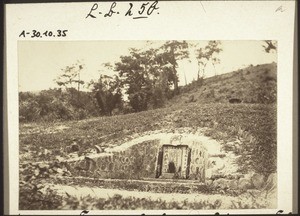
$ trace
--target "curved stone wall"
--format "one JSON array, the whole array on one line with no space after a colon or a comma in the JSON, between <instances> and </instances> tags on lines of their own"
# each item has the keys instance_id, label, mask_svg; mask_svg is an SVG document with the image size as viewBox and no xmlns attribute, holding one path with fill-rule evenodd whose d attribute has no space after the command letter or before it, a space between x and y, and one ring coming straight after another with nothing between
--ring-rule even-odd
<instances>
[{"instance_id":1,"label":"curved stone wall","mask_svg":"<svg viewBox=\"0 0 300 216\"><path fill-rule=\"evenodd\" d=\"M74 175L103 178L136 179L149 178L178 178L198 180L204 182L207 177L207 173L210 163L210 155L220 154L220 144L213 140L203 136L176 134L154 134L148 137L139 137L136 142L133 141L120 146L115 147L111 149L106 149L107 152L90 155L83 160L73 161L69 163L70 171ZM171 163L173 163L174 171L168 171ZM172 156L168 153L173 151Z\"/></svg>"}]
</instances>

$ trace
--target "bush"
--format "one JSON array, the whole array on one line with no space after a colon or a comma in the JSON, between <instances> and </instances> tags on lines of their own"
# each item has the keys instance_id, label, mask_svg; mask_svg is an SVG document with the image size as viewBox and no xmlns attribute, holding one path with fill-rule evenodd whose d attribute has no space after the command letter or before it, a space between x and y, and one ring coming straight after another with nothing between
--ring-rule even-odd
<instances>
[{"instance_id":1,"label":"bush","mask_svg":"<svg viewBox=\"0 0 300 216\"><path fill-rule=\"evenodd\" d=\"M59 196L55 191L48 187L44 187L42 184L37 185L31 182L21 182L20 186L19 199L19 209L22 210L49 210L58 209L61 205L63 198L64 197Z\"/></svg>"},{"instance_id":2,"label":"bush","mask_svg":"<svg viewBox=\"0 0 300 216\"><path fill-rule=\"evenodd\" d=\"M64 200L63 204L60 209L66 210L68 209L77 210L88 209L93 210L97 209L104 210L125 210L146 209L151 210L160 209L164 209L162 210L169 209L217 209L221 206L222 200L218 199L214 201L201 201L189 202L185 201L181 203L176 201L168 202L161 200L153 200L149 198L124 197L116 193L113 197L107 199L101 198L96 199L90 196L83 197L79 199L75 197L70 197Z\"/></svg>"}]
</instances>

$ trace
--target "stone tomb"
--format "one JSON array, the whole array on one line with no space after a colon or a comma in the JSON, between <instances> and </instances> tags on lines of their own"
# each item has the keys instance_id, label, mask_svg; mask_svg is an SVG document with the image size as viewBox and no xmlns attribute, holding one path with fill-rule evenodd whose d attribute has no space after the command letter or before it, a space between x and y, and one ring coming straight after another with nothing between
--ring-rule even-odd
<instances>
[{"instance_id":1,"label":"stone tomb","mask_svg":"<svg viewBox=\"0 0 300 216\"><path fill-rule=\"evenodd\" d=\"M217 157L222 153L220 150L220 143L207 137L199 135L164 133L145 136L122 145L109 149L104 152L90 155L73 161L69 161L70 171L74 176L83 176L105 178L112 178L116 179L120 178L129 179L159 178L172 179L185 179L196 180L205 183L205 179L209 179L213 175L219 173L224 164L226 157L222 158ZM89 166L90 163L94 166Z\"/></svg>"}]
</instances>

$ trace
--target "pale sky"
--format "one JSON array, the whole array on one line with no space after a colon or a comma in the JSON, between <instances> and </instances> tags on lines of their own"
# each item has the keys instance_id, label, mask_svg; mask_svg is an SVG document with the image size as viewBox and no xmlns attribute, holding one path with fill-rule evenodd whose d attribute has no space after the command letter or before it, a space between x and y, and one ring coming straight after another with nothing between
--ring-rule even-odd
<instances>
[{"instance_id":1,"label":"pale sky","mask_svg":"<svg viewBox=\"0 0 300 216\"><path fill-rule=\"evenodd\" d=\"M20 41L18 45L19 91L36 91L58 87L54 80L62 73L62 69L76 63L78 60L85 64L85 66L81 73L81 79L87 83L92 79L99 79L100 73L111 74L111 72L103 71L103 63L109 62L113 63L119 60L119 56L128 54L128 48L144 48L147 46L158 46L165 41L153 41L153 45L146 45L146 41L83 41L61 42L53 41L49 42L45 41ZM263 41L221 41L223 51L219 54L220 64L216 66L216 70L217 74L227 73L240 68L246 67L252 64L254 65L268 63L277 62L277 52L269 53L264 52L262 45ZM191 49L190 61L186 60L179 62L178 72L180 81L180 85L185 85L184 73L188 83L197 78L198 66ZM216 73L212 65L208 65L206 71L206 77L212 76ZM199 43L200 48L206 45L208 41L186 41L190 43Z\"/></svg>"}]
</instances>

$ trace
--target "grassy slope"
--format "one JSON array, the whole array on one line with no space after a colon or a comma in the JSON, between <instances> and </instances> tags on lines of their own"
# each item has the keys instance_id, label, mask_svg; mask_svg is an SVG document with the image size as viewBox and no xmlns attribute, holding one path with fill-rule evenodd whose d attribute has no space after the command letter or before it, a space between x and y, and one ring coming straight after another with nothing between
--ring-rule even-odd
<instances>
[{"instance_id":1,"label":"grassy slope","mask_svg":"<svg viewBox=\"0 0 300 216\"><path fill-rule=\"evenodd\" d=\"M195 82L181 89L182 94L169 101L168 105L177 104L184 104L192 94L196 100L201 103L222 102L228 102L228 99L233 98L239 98L245 103L272 103L276 102L277 82L277 64L274 63L270 64L252 66L229 73L208 78L204 80L203 85L200 85Z\"/></svg>"},{"instance_id":2,"label":"grassy slope","mask_svg":"<svg viewBox=\"0 0 300 216\"><path fill-rule=\"evenodd\" d=\"M272 90L276 89L276 64L265 65L246 68L246 69L212 78L206 79L203 86L200 88L193 86L187 87L182 90L186 92L170 101L169 107L132 114L108 117L104 117L79 121L71 121L60 123L20 124L20 149L21 153L30 152L32 159L36 161L53 159L56 155L66 156L64 149L75 141L81 148L80 152L82 153L95 145L106 147L110 145L118 145L132 138L133 135L137 135L147 131L188 127L195 129L202 127L207 127L206 135L221 141L226 148L227 141L235 140L238 136L243 138L238 154L242 155L241 160L242 164L247 169L252 167L259 172L267 173L276 170L276 105L269 100L266 99L267 104L256 104L244 103L240 104L218 103L227 101L229 97L237 97L243 99L244 102L257 101L257 94L264 98L270 98L274 96L272 91L268 91L263 86L268 86ZM185 100L193 94L198 101L191 103L186 103ZM68 127L67 129L53 131L56 127L62 125ZM51 153L47 155L39 154L37 154L45 149L50 150ZM211 92L214 91L214 96L207 96L206 92ZM237 95L232 94L234 91Z\"/></svg>"},{"instance_id":3,"label":"grassy slope","mask_svg":"<svg viewBox=\"0 0 300 216\"><path fill-rule=\"evenodd\" d=\"M126 137L130 138L133 134L154 130L169 128L174 128L189 127L193 128L202 127L209 127L206 131L207 135L219 140L226 141L230 141L240 134L249 132L258 141L253 144L256 149L250 150L253 154L253 162L257 161L257 165L262 165L261 162L265 159L272 163L276 156L276 107L273 105L251 104L202 104L194 103L183 106L179 106L176 110L174 107L126 115L100 118L89 121L69 122L63 123L70 128L54 134L35 133L35 134L20 135L20 148L21 152L27 151L36 152L32 155L35 160L43 159L36 153L45 148L53 151L52 158L57 155L64 156L64 151L60 149L70 145L75 139L83 151L97 144L101 146L107 147L108 143L120 144ZM269 171L264 169L276 168L272 165L258 168L267 171ZM22 125L21 132L29 128ZM54 126L47 123L46 128Z\"/></svg>"}]
</instances>

